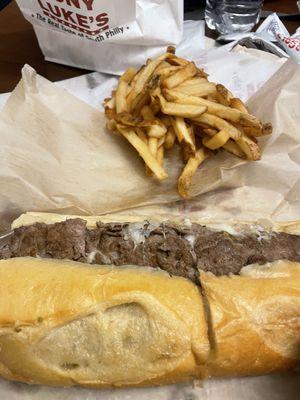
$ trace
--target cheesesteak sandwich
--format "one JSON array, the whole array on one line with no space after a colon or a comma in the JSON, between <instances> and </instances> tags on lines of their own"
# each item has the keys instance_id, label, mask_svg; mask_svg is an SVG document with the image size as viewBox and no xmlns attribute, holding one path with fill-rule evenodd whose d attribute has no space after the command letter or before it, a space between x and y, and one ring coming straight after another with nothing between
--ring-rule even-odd
<instances>
[{"instance_id":1,"label":"cheesesteak sandwich","mask_svg":"<svg viewBox=\"0 0 300 400\"><path fill-rule=\"evenodd\" d=\"M216 222L204 225L201 221L171 221L158 217L150 221L143 217L69 217L52 214L26 213L13 223L13 231L0 239L0 373L3 377L24 382L63 386L79 385L92 387L135 386L170 383L208 377L263 374L300 366L300 240L298 223L267 226L245 223L220 224Z\"/></svg>"}]
</instances>

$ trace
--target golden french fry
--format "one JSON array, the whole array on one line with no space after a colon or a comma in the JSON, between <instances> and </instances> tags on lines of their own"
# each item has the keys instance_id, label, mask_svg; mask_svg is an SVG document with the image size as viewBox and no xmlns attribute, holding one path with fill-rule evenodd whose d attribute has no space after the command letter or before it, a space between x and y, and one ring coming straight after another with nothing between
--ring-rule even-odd
<instances>
[{"instance_id":1,"label":"golden french fry","mask_svg":"<svg viewBox=\"0 0 300 400\"><path fill-rule=\"evenodd\" d=\"M158 139L153 137L150 137L148 141L148 143L149 149L151 153L155 158L157 157L158 143Z\"/></svg>"},{"instance_id":2,"label":"golden french fry","mask_svg":"<svg viewBox=\"0 0 300 400\"><path fill-rule=\"evenodd\" d=\"M126 112L128 111L126 98L128 87L128 83L125 81L119 80L116 96L116 111L117 113Z\"/></svg>"},{"instance_id":3,"label":"golden french fry","mask_svg":"<svg viewBox=\"0 0 300 400\"><path fill-rule=\"evenodd\" d=\"M206 81L204 83L185 85L184 86L185 81L183 84L176 87L176 90L187 95L197 96L201 97L211 95L216 93L216 88L214 84L210 82ZM199 78L202 79L204 78Z\"/></svg>"},{"instance_id":4,"label":"golden french fry","mask_svg":"<svg viewBox=\"0 0 300 400\"><path fill-rule=\"evenodd\" d=\"M189 61L182 58L180 58L176 56L177 57L174 57L169 59L169 63L172 65L185 66L189 64Z\"/></svg>"},{"instance_id":5,"label":"golden french fry","mask_svg":"<svg viewBox=\"0 0 300 400\"><path fill-rule=\"evenodd\" d=\"M266 124L262 124L261 127L253 126L244 126L242 127L244 132L247 136L254 137L258 137L272 134L272 129L273 131L272 124L268 123L264 123Z\"/></svg>"},{"instance_id":6,"label":"golden french fry","mask_svg":"<svg viewBox=\"0 0 300 400\"><path fill-rule=\"evenodd\" d=\"M255 161L260 159L261 157L261 153L259 148L257 144L245 134L243 132L241 138L236 141L236 142L241 149L245 154L247 158L247 159Z\"/></svg>"},{"instance_id":7,"label":"golden french fry","mask_svg":"<svg viewBox=\"0 0 300 400\"><path fill-rule=\"evenodd\" d=\"M145 133L142 128L136 127L135 130L139 138L147 145L148 145L148 139Z\"/></svg>"},{"instance_id":8,"label":"golden french fry","mask_svg":"<svg viewBox=\"0 0 300 400\"><path fill-rule=\"evenodd\" d=\"M214 128L218 130L223 130L227 131L232 139L237 140L241 137L242 133L241 131L240 131L235 127L234 126L223 119L214 115L208 113L204 113L198 117L191 119L196 123L202 123Z\"/></svg>"},{"instance_id":9,"label":"golden french fry","mask_svg":"<svg viewBox=\"0 0 300 400\"><path fill-rule=\"evenodd\" d=\"M140 93L134 98L131 104L131 108L130 111L133 115L137 115L139 114L142 107L149 102L150 98L150 96L147 90L144 90ZM129 108L128 104L127 107Z\"/></svg>"},{"instance_id":10,"label":"golden french fry","mask_svg":"<svg viewBox=\"0 0 300 400\"><path fill-rule=\"evenodd\" d=\"M135 68L128 68L125 72L120 78L118 84L115 97L116 101L116 113L127 112L128 110L126 98L129 86L129 82L132 80L136 73L137 72Z\"/></svg>"},{"instance_id":11,"label":"golden french fry","mask_svg":"<svg viewBox=\"0 0 300 400\"><path fill-rule=\"evenodd\" d=\"M223 149L233 154L238 157L243 158L245 158L245 154L244 153L241 149L236 143L236 142L231 139L230 139L223 145Z\"/></svg>"},{"instance_id":12,"label":"golden french fry","mask_svg":"<svg viewBox=\"0 0 300 400\"><path fill-rule=\"evenodd\" d=\"M188 146L183 142L182 143L180 147L181 149L182 158L185 165L188 162L189 158L193 157L195 153L191 151L190 147Z\"/></svg>"},{"instance_id":13,"label":"golden french fry","mask_svg":"<svg viewBox=\"0 0 300 400\"><path fill-rule=\"evenodd\" d=\"M218 102L217 97L217 95L213 93L209 94L206 96L206 99L210 101L218 103L216 102Z\"/></svg>"},{"instance_id":14,"label":"golden french fry","mask_svg":"<svg viewBox=\"0 0 300 400\"><path fill-rule=\"evenodd\" d=\"M123 74L119 79L119 80L124 81L128 83L130 83L133 79L137 73L137 70L133 67L129 67Z\"/></svg>"},{"instance_id":15,"label":"golden french fry","mask_svg":"<svg viewBox=\"0 0 300 400\"><path fill-rule=\"evenodd\" d=\"M163 166L164 154L164 146L160 146L157 151L157 160L160 165Z\"/></svg>"},{"instance_id":16,"label":"golden french fry","mask_svg":"<svg viewBox=\"0 0 300 400\"><path fill-rule=\"evenodd\" d=\"M231 98L229 102L230 107L237 109L243 113L248 114L246 113L250 113L249 112L246 106L243 102L243 101L238 98Z\"/></svg>"},{"instance_id":17,"label":"golden french fry","mask_svg":"<svg viewBox=\"0 0 300 400\"><path fill-rule=\"evenodd\" d=\"M166 134L165 139L164 147L167 149L171 149L173 146L175 142L176 138L176 135L173 126L169 126Z\"/></svg>"},{"instance_id":18,"label":"golden french fry","mask_svg":"<svg viewBox=\"0 0 300 400\"><path fill-rule=\"evenodd\" d=\"M133 129L129 129L125 128L120 125L116 125L119 131L129 142L137 151L147 165L158 179L161 180L167 179L168 175L164 169L159 164L155 157L153 156L148 147L137 135Z\"/></svg>"},{"instance_id":19,"label":"golden french fry","mask_svg":"<svg viewBox=\"0 0 300 400\"><path fill-rule=\"evenodd\" d=\"M233 96L231 92L224 86L222 84L218 84L216 85L217 95L219 102L225 106L229 106L230 104L230 99L234 97Z\"/></svg>"},{"instance_id":20,"label":"golden french fry","mask_svg":"<svg viewBox=\"0 0 300 400\"><path fill-rule=\"evenodd\" d=\"M155 74L160 71L160 70L171 66L167 61L162 61L155 70L154 73Z\"/></svg>"},{"instance_id":21,"label":"golden french fry","mask_svg":"<svg viewBox=\"0 0 300 400\"><path fill-rule=\"evenodd\" d=\"M148 136L151 138L155 138L159 139L165 136L166 132L167 132L167 128L162 124L156 124L158 125L153 125L148 128Z\"/></svg>"},{"instance_id":22,"label":"golden french fry","mask_svg":"<svg viewBox=\"0 0 300 400\"><path fill-rule=\"evenodd\" d=\"M260 120L256 117L250 114L247 114L241 113L240 119L237 121L241 126L246 127L251 127L257 130L262 130L262 124Z\"/></svg>"},{"instance_id":23,"label":"golden french fry","mask_svg":"<svg viewBox=\"0 0 300 400\"><path fill-rule=\"evenodd\" d=\"M173 66L169 65L168 67L160 68L160 69L155 71L155 75L156 74L162 79L164 79L168 77L173 74L173 73L182 69L184 67L177 66Z\"/></svg>"},{"instance_id":24,"label":"golden french fry","mask_svg":"<svg viewBox=\"0 0 300 400\"><path fill-rule=\"evenodd\" d=\"M128 113L122 113L118 114L113 110L109 111L111 119L115 120L116 123L122 125L129 127L146 127L151 125L153 123L150 121L143 121L140 117L136 117Z\"/></svg>"},{"instance_id":25,"label":"golden french fry","mask_svg":"<svg viewBox=\"0 0 300 400\"><path fill-rule=\"evenodd\" d=\"M174 117L172 123L173 121L173 127L177 137L179 143L184 142L190 147L193 152L196 150L194 138L192 137L186 124L184 118L180 117Z\"/></svg>"},{"instance_id":26,"label":"golden french fry","mask_svg":"<svg viewBox=\"0 0 300 400\"><path fill-rule=\"evenodd\" d=\"M183 104L192 105L196 106L197 105L207 107L207 112L210 114L215 115L219 117L236 123L239 122L243 126L261 126L260 121L255 117L249 114L245 114L240 111L209 100L194 96L189 95L179 92L177 88L172 90L168 89L163 89L162 92L167 101Z\"/></svg>"},{"instance_id":27,"label":"golden french fry","mask_svg":"<svg viewBox=\"0 0 300 400\"><path fill-rule=\"evenodd\" d=\"M199 77L205 77L203 78L207 79L208 75L204 70L205 69L199 68L197 66L197 72L196 76Z\"/></svg>"},{"instance_id":28,"label":"golden french fry","mask_svg":"<svg viewBox=\"0 0 300 400\"><path fill-rule=\"evenodd\" d=\"M223 144L222 148L230 153L234 154L236 156L241 158L245 158L245 154L243 152L239 147L234 140L230 139L225 143ZM216 129L206 128L205 128L201 130L211 138L211 137L215 136L218 132Z\"/></svg>"},{"instance_id":29,"label":"golden french fry","mask_svg":"<svg viewBox=\"0 0 300 400\"><path fill-rule=\"evenodd\" d=\"M228 132L224 130L222 130L220 131L212 137L204 137L202 141L203 145L208 148L212 150L214 150L218 149L226 144L227 141L229 140L230 136Z\"/></svg>"},{"instance_id":30,"label":"golden french fry","mask_svg":"<svg viewBox=\"0 0 300 400\"><path fill-rule=\"evenodd\" d=\"M178 116L186 118L193 118L199 116L207 110L207 107L200 106L186 105L177 103L169 102L166 101L163 96L159 95L158 96L160 103L162 112L165 114L173 116Z\"/></svg>"},{"instance_id":31,"label":"golden french fry","mask_svg":"<svg viewBox=\"0 0 300 400\"><path fill-rule=\"evenodd\" d=\"M190 157L181 174L178 181L178 191L180 195L184 198L188 198L188 191L191 185L192 178L199 166L209 155L209 153L203 148L199 148L196 152L192 157Z\"/></svg>"},{"instance_id":32,"label":"golden french fry","mask_svg":"<svg viewBox=\"0 0 300 400\"><path fill-rule=\"evenodd\" d=\"M135 98L142 92L145 87L146 84L150 78L152 74L160 63L172 55L171 53L164 53L164 54L154 60L150 61L140 73L139 77L138 77L127 96L127 101L129 110L133 109L132 108L132 103Z\"/></svg>"},{"instance_id":33,"label":"golden french fry","mask_svg":"<svg viewBox=\"0 0 300 400\"><path fill-rule=\"evenodd\" d=\"M212 82L207 82L209 81L205 78L201 77L195 77L188 79L181 83L178 87L183 88L183 87L198 86L202 84L210 83Z\"/></svg>"},{"instance_id":34,"label":"golden french fry","mask_svg":"<svg viewBox=\"0 0 300 400\"><path fill-rule=\"evenodd\" d=\"M172 88L177 86L186 80L196 75L197 71L195 64L191 62L181 69L174 73L170 76L166 78L162 81L162 86L168 88Z\"/></svg>"},{"instance_id":35,"label":"golden french fry","mask_svg":"<svg viewBox=\"0 0 300 400\"><path fill-rule=\"evenodd\" d=\"M129 86L129 91L134 87L137 81L143 72L145 68L145 65L141 66L140 68L132 79Z\"/></svg>"},{"instance_id":36,"label":"golden french fry","mask_svg":"<svg viewBox=\"0 0 300 400\"><path fill-rule=\"evenodd\" d=\"M154 138L162 138L165 134L167 132L167 128L158 120L156 120L151 108L149 106L145 105L141 110L141 114L146 121L153 121L153 125L149 126L148 131L148 136Z\"/></svg>"}]
</instances>

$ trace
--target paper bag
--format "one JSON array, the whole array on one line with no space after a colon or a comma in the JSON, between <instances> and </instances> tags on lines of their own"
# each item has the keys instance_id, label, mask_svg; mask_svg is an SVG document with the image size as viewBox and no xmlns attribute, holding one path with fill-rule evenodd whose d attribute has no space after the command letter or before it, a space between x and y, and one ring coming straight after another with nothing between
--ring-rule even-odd
<instances>
[{"instance_id":1,"label":"paper bag","mask_svg":"<svg viewBox=\"0 0 300 400\"><path fill-rule=\"evenodd\" d=\"M183 13L183 0L39 0L16 0L26 19L33 24L40 46L47 60L92 70L116 74L120 74L130 66L137 66L146 62L147 58L155 57L166 49L167 45L180 43L182 35Z\"/></svg>"}]
</instances>

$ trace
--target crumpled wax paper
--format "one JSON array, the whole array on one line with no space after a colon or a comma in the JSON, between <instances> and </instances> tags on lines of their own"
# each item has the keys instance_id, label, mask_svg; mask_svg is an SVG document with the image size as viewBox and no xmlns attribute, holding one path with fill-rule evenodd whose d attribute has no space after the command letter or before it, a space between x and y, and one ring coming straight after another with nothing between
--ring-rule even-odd
<instances>
[{"instance_id":1,"label":"crumpled wax paper","mask_svg":"<svg viewBox=\"0 0 300 400\"><path fill-rule=\"evenodd\" d=\"M109 134L104 127L105 122L103 113L38 75L31 67L25 66L23 70L23 78L8 100L0 116L0 183L2 190L0 198L0 213L2 224L7 226L12 219L24 211L51 211L76 214L102 214L145 206L169 212L170 204L180 200L176 188L177 178L182 167L179 152L175 150L169 151L165 164L170 177L161 184L145 175L142 161L124 138ZM298 158L300 138L297 129L300 121L299 108L299 67L289 59L258 92L249 103L250 109L265 122L270 121L274 123L274 134L259 140L264 151L262 160L258 162L247 162L223 152L207 160L196 173L191 190L194 200L181 201L172 206L172 211L182 213L194 212L206 217L220 218L233 216L242 219L253 219L265 217L296 219L299 211L299 195L297 191L300 167ZM242 68L259 66L260 60L255 64L253 57L249 60L242 54L236 53L214 54L212 60L207 58L208 64L213 62L214 68L206 68L217 82L223 68L224 73L222 83L228 82L231 90L235 82L246 93L248 88L241 85L245 73ZM234 60L235 80L229 66L231 55ZM289 209L288 216L281 211ZM109 94L105 86L105 95Z\"/></svg>"}]
</instances>

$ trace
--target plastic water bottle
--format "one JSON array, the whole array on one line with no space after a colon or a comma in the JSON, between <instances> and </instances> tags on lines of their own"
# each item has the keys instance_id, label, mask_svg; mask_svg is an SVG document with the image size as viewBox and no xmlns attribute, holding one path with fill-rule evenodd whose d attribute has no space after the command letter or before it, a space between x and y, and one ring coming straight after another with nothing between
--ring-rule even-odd
<instances>
[{"instance_id":1,"label":"plastic water bottle","mask_svg":"<svg viewBox=\"0 0 300 400\"><path fill-rule=\"evenodd\" d=\"M247 32L251 30L255 24L259 21L261 9L263 4L263 0L206 0L206 5L205 16L206 22L209 28L217 31L222 34L227 34L237 32Z\"/></svg>"}]
</instances>

